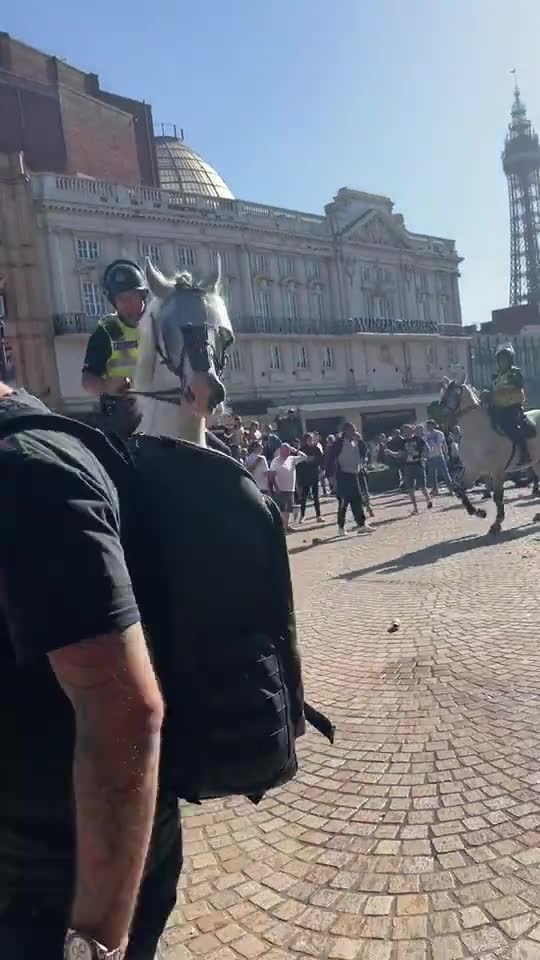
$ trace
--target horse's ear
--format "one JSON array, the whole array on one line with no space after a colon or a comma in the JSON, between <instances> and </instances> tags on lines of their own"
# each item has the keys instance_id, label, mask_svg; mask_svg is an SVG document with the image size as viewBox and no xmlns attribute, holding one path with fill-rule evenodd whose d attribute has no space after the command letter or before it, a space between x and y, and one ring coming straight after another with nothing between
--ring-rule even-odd
<instances>
[{"instance_id":1,"label":"horse's ear","mask_svg":"<svg viewBox=\"0 0 540 960\"><path fill-rule=\"evenodd\" d=\"M447 387L450 383L450 378L443 376L442 381L442 386L443 388Z\"/></svg>"},{"instance_id":2,"label":"horse's ear","mask_svg":"<svg viewBox=\"0 0 540 960\"><path fill-rule=\"evenodd\" d=\"M174 287L174 281L168 279L154 266L149 258L146 258L145 269L145 273L149 288L152 294L159 299L164 299L171 291Z\"/></svg>"}]
</instances>

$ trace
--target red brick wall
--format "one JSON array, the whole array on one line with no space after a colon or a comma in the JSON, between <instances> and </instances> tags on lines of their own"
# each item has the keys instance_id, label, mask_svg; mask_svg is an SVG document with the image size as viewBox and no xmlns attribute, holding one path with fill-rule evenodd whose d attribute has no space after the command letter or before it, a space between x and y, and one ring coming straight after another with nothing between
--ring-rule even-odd
<instances>
[{"instance_id":1,"label":"red brick wall","mask_svg":"<svg viewBox=\"0 0 540 960\"><path fill-rule=\"evenodd\" d=\"M4 41L5 45L3 55L7 61L1 65L18 76L48 84L51 82L50 63L51 57L35 49L4 35Z\"/></svg>"},{"instance_id":2,"label":"red brick wall","mask_svg":"<svg viewBox=\"0 0 540 960\"><path fill-rule=\"evenodd\" d=\"M133 117L105 104L65 88L60 88L60 99L64 136L66 147L68 172L82 174L119 183L136 185L141 183Z\"/></svg>"},{"instance_id":3,"label":"red brick wall","mask_svg":"<svg viewBox=\"0 0 540 960\"><path fill-rule=\"evenodd\" d=\"M5 153L23 151L27 165L31 170L61 172L65 170L66 160L59 103L57 96L45 88L41 88L36 84L34 90L29 86L4 83L0 80L0 152Z\"/></svg>"},{"instance_id":4,"label":"red brick wall","mask_svg":"<svg viewBox=\"0 0 540 960\"><path fill-rule=\"evenodd\" d=\"M160 186L155 145L153 134L153 119L151 106L142 102L102 91L98 88L94 94L92 90L92 95L107 103L133 115L135 119L135 133L141 181L144 185L158 187Z\"/></svg>"}]
</instances>

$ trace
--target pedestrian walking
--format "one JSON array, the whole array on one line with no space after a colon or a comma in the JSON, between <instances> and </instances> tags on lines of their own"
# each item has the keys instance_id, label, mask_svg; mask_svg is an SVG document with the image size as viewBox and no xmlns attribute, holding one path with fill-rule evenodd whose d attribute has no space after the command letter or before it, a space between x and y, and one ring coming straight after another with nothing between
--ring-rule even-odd
<instances>
[{"instance_id":1,"label":"pedestrian walking","mask_svg":"<svg viewBox=\"0 0 540 960\"><path fill-rule=\"evenodd\" d=\"M428 447L423 437L415 433L415 429L410 425L404 425L401 429L401 442L399 448L394 451L386 450L390 456L402 463L402 470L403 484L413 506L412 514L415 515L419 513L416 498L416 491L420 490L426 501L429 510L433 506L426 485L425 462L428 451Z\"/></svg>"},{"instance_id":2,"label":"pedestrian walking","mask_svg":"<svg viewBox=\"0 0 540 960\"><path fill-rule=\"evenodd\" d=\"M319 487L320 473L324 458L322 448L311 433L306 433L299 451L305 455L305 459L297 465L297 479L300 495L300 512L299 523L304 521L308 496L312 497L317 522L324 523L321 513L319 495Z\"/></svg>"},{"instance_id":3,"label":"pedestrian walking","mask_svg":"<svg viewBox=\"0 0 540 960\"><path fill-rule=\"evenodd\" d=\"M372 533L374 528L367 523L363 507L359 475L367 454L367 447L355 427L352 423L345 423L342 432L336 439L332 446L332 459L330 470L335 463L336 491L338 501L337 520L339 536L346 536L345 523L347 510L350 505L356 524L355 531L360 534L367 534Z\"/></svg>"}]
</instances>

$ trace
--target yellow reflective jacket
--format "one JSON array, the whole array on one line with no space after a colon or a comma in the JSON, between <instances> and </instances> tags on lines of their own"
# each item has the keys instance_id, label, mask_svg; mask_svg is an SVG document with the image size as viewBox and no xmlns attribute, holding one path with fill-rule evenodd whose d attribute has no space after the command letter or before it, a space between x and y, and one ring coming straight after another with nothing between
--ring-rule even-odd
<instances>
[{"instance_id":1,"label":"yellow reflective jacket","mask_svg":"<svg viewBox=\"0 0 540 960\"><path fill-rule=\"evenodd\" d=\"M124 323L117 314L111 314L99 321L109 338L111 343L111 353L105 369L105 377L118 378L133 378L135 373L140 335L139 327L132 327Z\"/></svg>"}]
</instances>

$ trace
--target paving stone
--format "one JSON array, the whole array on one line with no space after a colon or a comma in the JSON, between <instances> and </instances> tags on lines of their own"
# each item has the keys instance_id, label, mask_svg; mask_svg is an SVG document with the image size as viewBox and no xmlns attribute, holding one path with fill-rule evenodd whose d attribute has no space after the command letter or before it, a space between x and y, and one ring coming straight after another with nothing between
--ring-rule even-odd
<instances>
[{"instance_id":1,"label":"paving stone","mask_svg":"<svg viewBox=\"0 0 540 960\"><path fill-rule=\"evenodd\" d=\"M466 929L479 927L490 922L488 918L479 907L473 907L475 906L461 910L459 915L460 917L462 926Z\"/></svg>"},{"instance_id":2,"label":"paving stone","mask_svg":"<svg viewBox=\"0 0 540 960\"><path fill-rule=\"evenodd\" d=\"M463 947L458 937L453 935L434 937L431 942L432 956L434 960L458 960L464 956Z\"/></svg>"}]
</instances>

